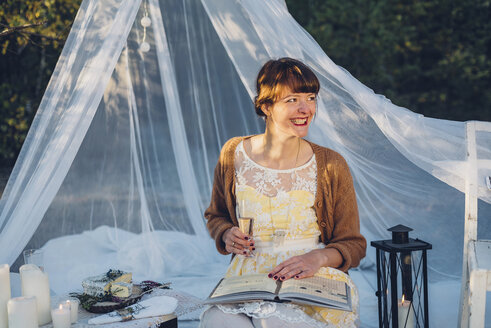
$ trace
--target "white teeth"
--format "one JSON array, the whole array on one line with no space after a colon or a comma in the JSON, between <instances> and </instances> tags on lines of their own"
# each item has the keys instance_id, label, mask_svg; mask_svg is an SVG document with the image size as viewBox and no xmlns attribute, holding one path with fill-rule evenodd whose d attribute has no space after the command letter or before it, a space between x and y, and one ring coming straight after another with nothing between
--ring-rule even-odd
<instances>
[{"instance_id":1,"label":"white teeth","mask_svg":"<svg viewBox=\"0 0 491 328\"><path fill-rule=\"evenodd\" d=\"M303 119L296 119L290 120L295 124L305 124L307 120L307 118Z\"/></svg>"}]
</instances>

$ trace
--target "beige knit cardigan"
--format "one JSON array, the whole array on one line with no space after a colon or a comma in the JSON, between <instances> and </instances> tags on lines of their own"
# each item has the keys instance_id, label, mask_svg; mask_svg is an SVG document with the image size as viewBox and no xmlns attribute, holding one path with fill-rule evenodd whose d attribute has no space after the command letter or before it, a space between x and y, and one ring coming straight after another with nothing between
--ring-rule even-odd
<instances>
[{"instance_id":1,"label":"beige knit cardigan","mask_svg":"<svg viewBox=\"0 0 491 328\"><path fill-rule=\"evenodd\" d=\"M342 156L334 151L309 142L313 150L317 165L317 188L314 206L321 234L320 238L327 248L335 248L340 252L344 261L338 269L345 272L350 268L358 266L366 251L366 240L360 233L360 228L356 197L351 175L346 162ZM235 170L234 163L236 146L243 140L250 137L236 137L227 141L221 151L219 159L215 169L213 190L210 204L204 215L207 220L207 227L211 235L215 240L218 251L222 254L230 254L226 251L222 236L226 230L238 224L235 212L236 205L235 190Z\"/></svg>"}]
</instances>

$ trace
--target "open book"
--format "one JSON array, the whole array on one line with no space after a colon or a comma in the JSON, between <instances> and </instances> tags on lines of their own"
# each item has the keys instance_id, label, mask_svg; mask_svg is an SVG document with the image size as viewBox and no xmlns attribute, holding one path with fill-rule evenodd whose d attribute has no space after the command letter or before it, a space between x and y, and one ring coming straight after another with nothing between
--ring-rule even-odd
<instances>
[{"instance_id":1,"label":"open book","mask_svg":"<svg viewBox=\"0 0 491 328\"><path fill-rule=\"evenodd\" d=\"M221 279L205 303L209 304L226 303L237 303L256 300L265 300L279 302L291 302L301 304L325 307L348 311L352 311L350 287L345 282L332 280L321 277L313 277L301 279L289 279L285 281L276 281L268 277L264 274L256 274L252 275L236 276Z\"/></svg>"}]
</instances>

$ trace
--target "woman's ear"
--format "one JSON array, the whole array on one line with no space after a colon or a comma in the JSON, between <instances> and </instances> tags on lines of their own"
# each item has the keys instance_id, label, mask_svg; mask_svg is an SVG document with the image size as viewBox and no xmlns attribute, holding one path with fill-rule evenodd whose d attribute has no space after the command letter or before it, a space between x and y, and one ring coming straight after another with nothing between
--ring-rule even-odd
<instances>
[{"instance_id":1,"label":"woman's ear","mask_svg":"<svg viewBox=\"0 0 491 328\"><path fill-rule=\"evenodd\" d=\"M270 105L264 104L261 107L261 109L266 116L267 118L270 114Z\"/></svg>"}]
</instances>

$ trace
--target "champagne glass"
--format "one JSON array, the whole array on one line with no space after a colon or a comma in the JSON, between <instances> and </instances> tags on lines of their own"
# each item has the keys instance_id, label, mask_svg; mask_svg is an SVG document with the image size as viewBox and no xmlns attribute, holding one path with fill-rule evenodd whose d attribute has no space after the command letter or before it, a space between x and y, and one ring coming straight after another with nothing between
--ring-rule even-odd
<instances>
[{"instance_id":1,"label":"champagne glass","mask_svg":"<svg viewBox=\"0 0 491 328\"><path fill-rule=\"evenodd\" d=\"M238 220L239 224L239 228L242 233L247 234L252 237L253 231L254 218L250 217L240 217Z\"/></svg>"},{"instance_id":2,"label":"champagne glass","mask_svg":"<svg viewBox=\"0 0 491 328\"><path fill-rule=\"evenodd\" d=\"M238 217L239 228L242 233L249 235L249 237L252 237L253 235L254 218L252 217L240 217L239 219ZM251 256L254 255L252 251L249 248L247 256Z\"/></svg>"},{"instance_id":3,"label":"champagne glass","mask_svg":"<svg viewBox=\"0 0 491 328\"><path fill-rule=\"evenodd\" d=\"M44 271L44 260L43 256L44 254L42 250L38 249L28 249L23 251L24 263L27 264L34 264L38 266L41 270L42 271Z\"/></svg>"},{"instance_id":4,"label":"champagne glass","mask_svg":"<svg viewBox=\"0 0 491 328\"><path fill-rule=\"evenodd\" d=\"M245 234L249 235L251 239L253 235L254 219L252 216L246 214L245 200L243 199L242 199L239 213L238 218L238 222L240 231ZM251 251L248 246L248 251L247 256L251 256L253 255L252 251Z\"/></svg>"}]
</instances>

